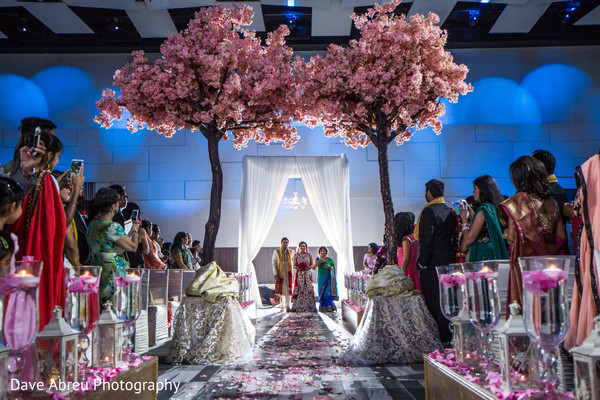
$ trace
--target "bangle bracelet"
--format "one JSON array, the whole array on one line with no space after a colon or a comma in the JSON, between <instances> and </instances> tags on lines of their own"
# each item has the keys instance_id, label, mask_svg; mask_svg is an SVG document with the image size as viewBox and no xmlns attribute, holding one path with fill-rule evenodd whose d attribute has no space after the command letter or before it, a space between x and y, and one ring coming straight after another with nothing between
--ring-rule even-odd
<instances>
[{"instance_id":1,"label":"bangle bracelet","mask_svg":"<svg viewBox=\"0 0 600 400\"><path fill-rule=\"evenodd\" d=\"M470 229L470 224L461 224L461 230Z\"/></svg>"}]
</instances>

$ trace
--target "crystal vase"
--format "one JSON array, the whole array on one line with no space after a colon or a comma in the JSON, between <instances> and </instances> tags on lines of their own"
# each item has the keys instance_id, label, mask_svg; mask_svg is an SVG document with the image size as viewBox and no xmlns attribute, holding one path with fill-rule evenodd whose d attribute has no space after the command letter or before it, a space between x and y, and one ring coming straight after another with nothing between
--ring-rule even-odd
<instances>
[{"instance_id":1,"label":"crystal vase","mask_svg":"<svg viewBox=\"0 0 600 400\"><path fill-rule=\"evenodd\" d=\"M465 286L467 298L467 309L470 321L480 332L481 343L480 366L474 371L479 374L484 374L490 371L497 371L498 367L494 363L494 354L492 350L493 333L492 331L499 321L500 315L500 302L498 292L498 261L485 261L481 262L463 263L462 266L465 277Z\"/></svg>"},{"instance_id":2,"label":"crystal vase","mask_svg":"<svg viewBox=\"0 0 600 400\"><path fill-rule=\"evenodd\" d=\"M0 278L0 293L4 299L3 306L0 330L0 345L6 345L10 348L8 364L11 379L19 379L24 363L23 351L29 347L34 341L38 331L39 318L38 303L38 291L43 262L39 261L21 261L15 263L14 268L11 267L11 272Z\"/></svg>"},{"instance_id":3,"label":"crystal vase","mask_svg":"<svg viewBox=\"0 0 600 400\"><path fill-rule=\"evenodd\" d=\"M113 300L113 310L118 319L122 320L124 324L123 361L130 362L133 349L133 344L131 338L135 330L135 323L140 314L142 306L142 298L141 294L142 280L145 271L142 269L129 269L125 270L113 270L115 288Z\"/></svg>"},{"instance_id":4,"label":"crystal vase","mask_svg":"<svg viewBox=\"0 0 600 400\"><path fill-rule=\"evenodd\" d=\"M452 346L459 362L464 362L464 353L461 339L457 341L453 323L458 318L465 305L465 277L463 273L461 264L457 263L446 266L436 267L438 275L439 284L440 306L443 314L450 322L450 328L453 333Z\"/></svg>"},{"instance_id":5,"label":"crystal vase","mask_svg":"<svg viewBox=\"0 0 600 400\"><path fill-rule=\"evenodd\" d=\"M101 273L102 268L98 266L81 266L78 271L71 269L65 269L66 295L64 314L65 319L70 326L79 333L78 341L79 345L78 368L79 380L82 381L86 380L87 371L90 361L87 356L87 352L90 344L89 334L96 328L99 316L99 299L98 292Z\"/></svg>"},{"instance_id":6,"label":"crystal vase","mask_svg":"<svg viewBox=\"0 0 600 400\"><path fill-rule=\"evenodd\" d=\"M543 391L545 399L564 398L561 394L556 392L556 381L557 347L565 338L568 332L570 323L567 290L568 267L569 261L563 257L542 256L544 257L523 257L518 259L521 268L523 287L523 315L525 327L530 338L536 342L539 348L538 363L539 389Z\"/></svg>"}]
</instances>

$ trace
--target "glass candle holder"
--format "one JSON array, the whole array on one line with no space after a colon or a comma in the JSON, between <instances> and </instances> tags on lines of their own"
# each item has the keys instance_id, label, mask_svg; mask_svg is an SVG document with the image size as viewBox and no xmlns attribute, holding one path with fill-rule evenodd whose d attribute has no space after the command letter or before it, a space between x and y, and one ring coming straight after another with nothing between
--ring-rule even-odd
<instances>
[{"instance_id":1,"label":"glass candle holder","mask_svg":"<svg viewBox=\"0 0 600 400\"><path fill-rule=\"evenodd\" d=\"M494 356L492 349L493 334L492 330L498 323L500 316L500 302L498 292L498 261L485 261L483 262L463 263L462 267L466 279L465 284L467 299L467 309L469 318L475 327L479 330L481 341L480 368L476 369L476 373L486 373L491 370L497 371L498 369L493 360Z\"/></svg>"},{"instance_id":2,"label":"glass candle holder","mask_svg":"<svg viewBox=\"0 0 600 400\"><path fill-rule=\"evenodd\" d=\"M557 377L556 373L557 355L556 347L565 339L568 332L570 322L567 292L568 260L562 257L542 256L544 257L525 257L519 258L523 285L523 315L525 327L530 338L537 343L540 350L538 364L542 368L538 373L539 379L538 386L544 393L544 398L563 398L556 390Z\"/></svg>"},{"instance_id":3,"label":"glass candle holder","mask_svg":"<svg viewBox=\"0 0 600 400\"><path fill-rule=\"evenodd\" d=\"M133 344L131 338L134 332L134 325L141 312L142 300L141 294L142 280L145 271L142 269L129 269L125 270L113 270L114 275L115 289L113 300L113 310L118 319L124 322L123 361L128 362L130 361L133 348Z\"/></svg>"},{"instance_id":4,"label":"glass candle holder","mask_svg":"<svg viewBox=\"0 0 600 400\"><path fill-rule=\"evenodd\" d=\"M2 325L0 339L1 344L5 344L10 348L8 364L11 379L18 379L24 366L24 360L23 351L33 343L37 335L39 322L38 299L38 291L43 262L39 261L28 260L16 262L10 272L0 278L0 284L1 292L4 298L4 305Z\"/></svg>"},{"instance_id":5,"label":"glass candle holder","mask_svg":"<svg viewBox=\"0 0 600 400\"><path fill-rule=\"evenodd\" d=\"M457 341L456 335L454 331L454 322L459 316L466 305L465 290L464 286L465 282L465 277L463 273L461 264L457 263L446 266L436 267L439 283L440 305L443 314L450 322L450 328L453 333L452 345L459 362L464 362L464 350L461 341Z\"/></svg>"},{"instance_id":6,"label":"glass candle holder","mask_svg":"<svg viewBox=\"0 0 600 400\"><path fill-rule=\"evenodd\" d=\"M66 294L65 305L65 319L70 326L79 333L79 359L78 363L79 379L83 381L86 379L87 371L90 361L87 356L87 351L90 345L90 340L88 335L96 328L99 316L99 301L98 292L101 272L102 268L98 266L81 266L78 271L69 269L65 269Z\"/></svg>"}]
</instances>

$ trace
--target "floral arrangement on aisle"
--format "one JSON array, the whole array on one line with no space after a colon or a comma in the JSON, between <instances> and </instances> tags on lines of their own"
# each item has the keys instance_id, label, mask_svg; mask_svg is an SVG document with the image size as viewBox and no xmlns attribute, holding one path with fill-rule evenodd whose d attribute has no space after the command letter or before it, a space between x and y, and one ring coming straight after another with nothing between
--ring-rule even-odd
<instances>
[{"instance_id":1,"label":"floral arrangement on aisle","mask_svg":"<svg viewBox=\"0 0 600 400\"><path fill-rule=\"evenodd\" d=\"M152 63L141 50L132 52L133 60L114 74L114 86L120 88L120 96L113 89L106 89L97 104L100 113L94 120L108 129L116 119L121 119L126 109L131 115L126 124L133 133L144 126L170 138L179 129L199 130L208 142L208 153L211 165L212 184L209 217L205 229L202 259L206 264L214 260L214 249L220 221L223 178L218 149L219 141L233 137L233 146L239 149L252 140L263 143L282 142L284 147L291 148L298 140L296 129L290 126L293 118L298 116L299 93L292 71L292 51L285 43L285 36L290 32L285 25L268 34L265 47L253 32L242 28L252 23L253 11L248 5L236 6L232 8L217 6L203 8L189 23L187 28L176 35L171 35L161 46L161 57Z\"/></svg>"},{"instance_id":2,"label":"floral arrangement on aisle","mask_svg":"<svg viewBox=\"0 0 600 400\"><path fill-rule=\"evenodd\" d=\"M513 391L500 389L502 382L502 378L501 374L495 371L489 371L485 379L484 388L490 391L500 400L526 400L541 394L541 390L534 388L529 388L525 390L515 390ZM444 351L436 350L428 355L436 362L442 364L461 375L466 379L472 382L479 383L481 379L470 374L470 367L464 363L457 362L454 350L450 349L445 349ZM575 395L570 392L563 392L562 394L575 400Z\"/></svg>"},{"instance_id":3,"label":"floral arrangement on aisle","mask_svg":"<svg viewBox=\"0 0 600 400\"><path fill-rule=\"evenodd\" d=\"M356 28L360 31L360 39L351 41L348 47L331 44L325 57L315 56L307 63L297 60L295 66L303 92L302 100L305 113L305 121L310 127L323 123L326 137L341 137L345 144L354 147L364 147L371 143L377 148L380 174L380 184L385 220L385 233L388 240L388 264L395 264L397 247L394 223L394 213L389 178L387 146L394 141L398 146L409 140L415 131L431 126L438 135L441 131L442 124L439 118L445 111L442 98L456 103L459 95L472 91L472 86L464 82L468 70L467 66L454 64L452 55L444 49L447 38L447 33L438 27L439 17L431 12L428 16L416 15L409 17L395 14L396 7L400 4L400 0L393 0L383 5L376 4L364 14L352 14Z\"/></svg>"}]
</instances>

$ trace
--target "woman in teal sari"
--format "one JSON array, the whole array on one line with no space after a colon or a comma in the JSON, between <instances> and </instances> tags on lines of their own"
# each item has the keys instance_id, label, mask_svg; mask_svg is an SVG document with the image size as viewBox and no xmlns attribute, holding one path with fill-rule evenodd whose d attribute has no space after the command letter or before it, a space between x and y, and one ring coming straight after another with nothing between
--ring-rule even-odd
<instances>
[{"instance_id":1,"label":"woman in teal sari","mask_svg":"<svg viewBox=\"0 0 600 400\"><path fill-rule=\"evenodd\" d=\"M335 312L336 308L334 300L338 300L338 297L336 281L336 270L333 260L327 256L328 251L326 247L323 246L318 249L319 256L315 261L315 266L317 267L318 277L319 309L320 312Z\"/></svg>"},{"instance_id":2,"label":"woman in teal sari","mask_svg":"<svg viewBox=\"0 0 600 400\"><path fill-rule=\"evenodd\" d=\"M504 199L500 191L494 178L488 175L484 175L475 179L473 183L473 194L475 201L481 205L473 212L472 208L465 205L460 206L462 236L460 247L460 251L464 253L469 252L469 262L502 259L509 259L505 241L502 236L502 232L501 223L498 214L498 209L499 205Z\"/></svg>"}]
</instances>

